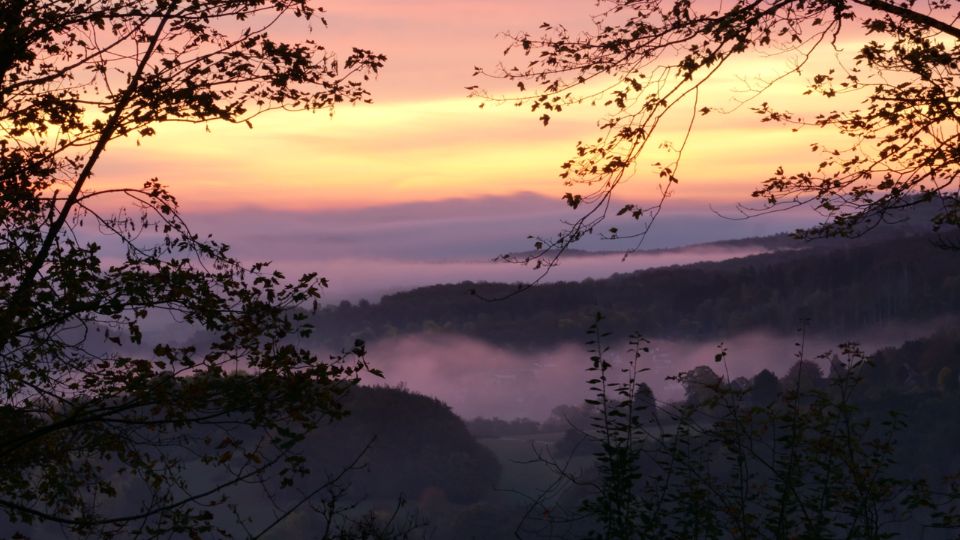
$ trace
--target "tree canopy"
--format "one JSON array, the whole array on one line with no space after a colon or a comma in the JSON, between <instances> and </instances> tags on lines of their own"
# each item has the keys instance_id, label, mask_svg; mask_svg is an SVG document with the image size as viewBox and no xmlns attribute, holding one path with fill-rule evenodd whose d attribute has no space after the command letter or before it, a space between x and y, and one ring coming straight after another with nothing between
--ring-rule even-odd
<instances>
[{"instance_id":1,"label":"tree canopy","mask_svg":"<svg viewBox=\"0 0 960 540\"><path fill-rule=\"evenodd\" d=\"M604 226L604 236L641 240L680 178L678 169L687 139L676 143L672 159L658 163L660 189L655 203L625 202L614 194L635 175L632 167L646 154L663 120L672 112L689 115L688 136L700 116L722 112L704 89L706 82L731 72L734 58L748 55L789 58L778 76L752 82L749 95L739 100L759 115L759 121L784 123L785 128L817 127L841 135L837 145L814 144L809 168L798 170L775 169L767 179L758 178L754 205L741 208L748 215L803 205L813 205L825 218L821 225L800 233L807 237L861 234L905 207L933 201L932 228L960 226L958 195L958 125L960 38L955 5L952 1L820 0L738 0L723 4L700 0L600 0L588 31L576 32L545 22L537 33L511 33L509 53L519 51L522 59L479 73L514 81L522 94L500 98L531 106L545 124L556 114L575 105L590 104L599 107L601 136L593 142L578 142L575 157L564 164L562 176L572 189L564 197L572 208L581 208L582 216L556 237L536 239L540 260L587 234L600 231L601 223L616 216L622 218ZM785 109L792 104L764 102L764 91L797 74L806 80L806 93L831 98L844 94L850 96L808 118ZM841 36L858 36L856 51L842 50Z\"/></svg>"},{"instance_id":2,"label":"tree canopy","mask_svg":"<svg viewBox=\"0 0 960 540\"><path fill-rule=\"evenodd\" d=\"M93 176L104 150L118 137L150 137L160 122L245 122L270 109L313 110L370 99L363 83L382 66L385 57L359 48L340 59L310 37L311 25L324 26L323 9L305 0L0 0L0 427L0 532L4 535L50 524L81 534L109 538L133 526L147 536L175 533L229 536L234 531L220 519L229 514L225 489L254 482L273 488L288 486L307 472L293 445L320 420L341 415L340 396L365 368L362 345L339 358L320 358L298 342L312 330L305 320L327 282L314 274L292 279L262 263L247 267L231 257L226 246L195 234L179 216L176 198L147 171L129 171L142 177L121 188L97 186ZM201 328L215 336L204 348L185 345L155 330L172 320L188 335Z\"/></svg>"}]
</instances>

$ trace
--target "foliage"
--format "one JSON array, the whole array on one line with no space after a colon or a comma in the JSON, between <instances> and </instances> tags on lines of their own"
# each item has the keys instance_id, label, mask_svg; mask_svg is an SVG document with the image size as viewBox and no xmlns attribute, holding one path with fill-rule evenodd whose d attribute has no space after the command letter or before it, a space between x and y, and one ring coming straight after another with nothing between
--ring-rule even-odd
<instances>
[{"instance_id":1,"label":"foliage","mask_svg":"<svg viewBox=\"0 0 960 540\"><path fill-rule=\"evenodd\" d=\"M537 33L509 33L508 55L516 51L522 56L483 74L515 82L521 96L495 98L529 106L546 125L554 114L584 103L599 107L601 135L593 142L578 142L575 157L564 164L562 176L572 191L563 196L571 207L587 209L557 238L537 238L537 253L525 260L550 261L583 235L593 233L610 214L623 218L604 232L607 237L641 239L680 179L681 158L699 116L723 113L727 103L716 103L707 83L722 76L738 76L735 60L739 57L785 58L781 72L749 83L734 109L758 103L766 90L792 77L802 77L808 94L822 96L820 112L813 118L804 118L766 102L751 106L763 122L777 122L794 129L810 126L841 135L835 147L813 143L810 169L790 171L780 167L752 193L761 204L747 213L810 204L824 215L824 224L804 232L804 236L857 235L885 220L899 209L934 200L933 229L960 226L957 102L960 49L955 3L875 0L739 0L720 5L709 1L599 0L598 9L584 32L545 22ZM655 203L622 203L613 197L631 177L634 166L656 143L655 135L669 115L682 115L688 131L667 160L655 163L660 189ZM855 39L852 49L844 41Z\"/></svg>"},{"instance_id":2,"label":"foliage","mask_svg":"<svg viewBox=\"0 0 960 540\"><path fill-rule=\"evenodd\" d=\"M824 385L806 388L800 383L784 388L774 403L756 404L749 399L750 390L722 381L707 381L714 394L707 401L657 405L659 415L640 422L634 414L641 360L647 342L632 338L633 355L621 366L615 366L597 340L608 338L596 325L591 330L591 386L597 396L589 401L597 407L594 429L584 433L585 438L599 442L595 473L582 473L557 461L553 463L562 478L538 498L522 529L532 537L545 535L611 539L782 538L841 538L939 537L960 527L957 484L943 468L936 469L937 478L928 478L898 464L898 445L906 427L903 415L897 413L875 414L860 410L856 396L868 360L854 344L842 345L840 359L845 369ZM801 347L793 370L801 373L808 364Z\"/></svg>"},{"instance_id":3,"label":"foliage","mask_svg":"<svg viewBox=\"0 0 960 540\"><path fill-rule=\"evenodd\" d=\"M298 343L312 331L305 320L327 282L312 273L293 280L261 263L244 268L222 244L195 235L178 215L176 199L154 178L133 186L104 188L93 181L94 170L108 145L119 137L148 137L160 122L245 122L270 109L312 110L369 99L362 82L381 67L384 57L357 48L342 62L312 39L277 40L275 34L324 23L321 10L306 0L0 0L0 327L0 535L31 529L110 538L134 527L144 535L228 536L249 524L226 526L228 487L254 483L281 488L307 473L293 446L320 420L342 415L340 397L365 367L361 343L345 357L321 359ZM215 336L203 349L162 338L157 329L172 321L188 333L201 328Z\"/></svg>"},{"instance_id":4,"label":"foliage","mask_svg":"<svg viewBox=\"0 0 960 540\"><path fill-rule=\"evenodd\" d=\"M610 349L603 341L610 335L600 330L600 315L598 321L588 329L593 339L587 342L588 346L593 347L588 372L593 377L586 382L596 397L585 401L598 409L594 425L601 449L595 454L598 472L604 480L596 497L583 503L582 510L596 518L603 538L628 539L638 519L638 498L633 486L640 477L638 466L640 451L637 434L644 431L641 412L655 406L641 396L638 377L644 370L638 365L642 354L649 352L648 342L640 336L632 336L630 342L631 357L620 371L626 379L618 382L610 379L609 374L612 367L604 355Z\"/></svg>"}]
</instances>

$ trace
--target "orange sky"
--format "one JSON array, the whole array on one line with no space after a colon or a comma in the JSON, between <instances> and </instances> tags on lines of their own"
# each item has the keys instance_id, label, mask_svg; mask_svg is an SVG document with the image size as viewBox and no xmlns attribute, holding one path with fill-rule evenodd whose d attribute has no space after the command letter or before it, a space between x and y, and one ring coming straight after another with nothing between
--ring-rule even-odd
<instances>
[{"instance_id":1,"label":"orange sky","mask_svg":"<svg viewBox=\"0 0 960 540\"><path fill-rule=\"evenodd\" d=\"M520 3L513 0L332 0L326 3L330 28L319 30L317 38L342 51L355 44L385 53L389 58L380 78L371 85L375 104L337 108L332 118L324 113L272 113L255 120L255 129L214 123L210 127L182 125L162 126L158 136L139 142L124 140L112 146L97 173L100 184L135 183L156 176L171 187L187 210L251 206L288 209L367 206L410 201L506 194L525 191L559 197L566 189L558 178L561 163L571 156L576 140L596 138L598 110L587 107L557 115L545 129L528 110L507 106L478 107L480 101L466 98L465 86L485 83L471 76L474 65L493 66L506 44L496 33L506 30L535 29L543 19L575 26L595 8L593 1L535 0ZM807 147L813 135L795 136L781 126L761 125L753 114L743 111L726 115L710 115L698 121L680 172L679 198L721 201L746 198L750 191L778 165L796 165L810 159ZM788 57L743 60L725 77L714 82L700 103L728 108L746 87L744 80L776 73L790 65ZM666 156L653 152L639 162L630 188L634 196L650 198L655 192L655 177L650 164ZM794 77L763 98L790 105L791 110L812 110L799 95L802 79ZM660 131L663 139L679 142L689 111L685 108Z\"/></svg>"}]
</instances>

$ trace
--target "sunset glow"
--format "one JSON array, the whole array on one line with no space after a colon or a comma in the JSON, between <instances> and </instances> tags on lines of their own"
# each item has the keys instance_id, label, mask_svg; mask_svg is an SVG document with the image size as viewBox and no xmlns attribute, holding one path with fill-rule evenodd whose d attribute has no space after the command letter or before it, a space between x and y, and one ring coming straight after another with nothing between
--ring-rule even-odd
<instances>
[{"instance_id":1,"label":"sunset glow","mask_svg":"<svg viewBox=\"0 0 960 540\"><path fill-rule=\"evenodd\" d=\"M576 140L594 140L600 133L596 126L599 108L586 106L567 110L544 127L527 108L494 103L468 98L466 86L479 84L497 91L497 81L472 76L473 66L495 66L506 42L497 32L536 27L544 18L576 25L595 7L590 2L532 2L521 8L510 2L379 2L374 5L335 1L327 5L330 29L315 30L315 38L328 40L332 50L349 50L350 45L368 47L389 56L385 70L371 85L374 104L338 108L331 114L271 112L254 120L254 129L215 123L209 126L163 125L158 136L138 141L131 139L115 143L97 171L99 186L131 185L155 176L171 187L186 209L225 209L249 206L281 209L348 208L408 202L532 192L558 198L566 189L558 177L561 163L572 156ZM762 81L789 71L796 58L786 54L781 57L744 59L701 92L700 103L734 112L696 117L696 127L683 155L675 198L727 202L747 199L750 192L779 165L800 167L809 157L809 143L826 135L814 132L794 134L782 126L762 124L750 109L760 98L736 107ZM663 142L681 143L693 109L691 103L678 106L635 167L632 181L620 195L651 200L658 192L654 161L671 161L676 157L657 148ZM761 97L796 112L816 109L800 97L807 79L792 74Z\"/></svg>"}]
</instances>

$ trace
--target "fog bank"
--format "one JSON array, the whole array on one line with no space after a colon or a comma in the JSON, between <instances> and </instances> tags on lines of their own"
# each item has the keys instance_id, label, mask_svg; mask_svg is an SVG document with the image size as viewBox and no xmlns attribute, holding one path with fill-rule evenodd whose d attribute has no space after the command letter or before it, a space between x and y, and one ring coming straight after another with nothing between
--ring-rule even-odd
<instances>
[{"instance_id":1,"label":"fog bank","mask_svg":"<svg viewBox=\"0 0 960 540\"><path fill-rule=\"evenodd\" d=\"M541 274L534 267L487 260L442 261L421 261L375 258L339 258L320 262L286 260L279 266L288 275L317 271L329 280L331 286L322 294L326 304L363 298L375 302L386 294L430 285L459 283L465 281L484 281L510 283L532 281ZM641 252L633 254L624 261L622 254L579 255L565 257L553 268L542 282L581 281L588 278L599 279L643 269L708 261L718 261L764 253L766 249L756 246L721 247L706 246L686 248L675 251Z\"/></svg>"},{"instance_id":2,"label":"fog bank","mask_svg":"<svg viewBox=\"0 0 960 540\"><path fill-rule=\"evenodd\" d=\"M585 345L561 344L552 349L523 354L470 338L446 334L420 334L381 340L368 346L370 364L385 371L385 379L367 378L366 383L374 384L402 385L412 390L439 398L464 418L485 417L546 419L552 409L559 404L580 404L587 396L589 354ZM798 336L752 332L733 336L722 341L728 353L726 362L720 365L714 361L720 342L652 340L650 353L643 355L642 366L649 369L642 377L660 401L680 400L684 394L678 383L664 379L700 365L708 365L720 374L728 378L751 377L763 369L768 369L782 377L797 359ZM813 360L821 353L838 349L838 343L856 340L868 354L881 348L901 345L902 341L930 335L943 321L877 329L845 337L821 335L807 336L804 342L804 358ZM622 343L612 347L607 357L615 364L628 359L627 346Z\"/></svg>"},{"instance_id":3,"label":"fog bank","mask_svg":"<svg viewBox=\"0 0 960 540\"><path fill-rule=\"evenodd\" d=\"M247 262L268 261L288 275L315 272L329 279L331 286L326 293L328 303L363 298L374 301L384 294L420 286L468 281L530 282L539 275L529 267L491 262L493 258L506 253L524 252L534 246L528 235L552 237L565 228L564 221L574 220L579 215L560 200L523 192L514 195L400 204L367 208L305 212L267 210L254 208L224 212L190 212L185 216L197 233L213 233L216 238L231 245L234 255ZM641 247L645 250L663 250L723 240L769 235L813 224L812 218L799 213L777 214L739 222L717 216L707 203L670 201ZM574 247L584 250L602 250L612 252L606 255L567 257L552 271L548 281L565 281L607 277L613 274L654 267L747 256L761 252L761 248L745 246L734 248L707 247L670 253L642 251L622 260L622 252L635 247L635 240L612 242L588 236ZM627 231L631 225L611 217L610 222Z\"/></svg>"}]
</instances>

